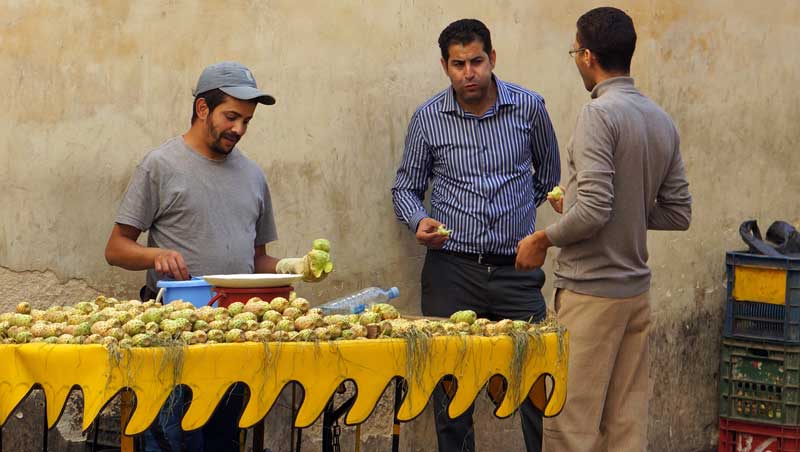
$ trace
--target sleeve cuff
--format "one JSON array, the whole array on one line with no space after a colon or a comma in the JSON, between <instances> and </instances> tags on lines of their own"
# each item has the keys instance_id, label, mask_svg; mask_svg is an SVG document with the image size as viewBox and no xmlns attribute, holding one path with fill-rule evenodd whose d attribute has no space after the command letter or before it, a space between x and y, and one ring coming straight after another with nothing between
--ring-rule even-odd
<instances>
[{"instance_id":1,"label":"sleeve cuff","mask_svg":"<svg viewBox=\"0 0 800 452\"><path fill-rule=\"evenodd\" d=\"M559 223L555 223L546 227L544 231L550 241L553 245L557 247L561 247L565 244L563 234L562 236L561 228L559 228Z\"/></svg>"},{"instance_id":2,"label":"sleeve cuff","mask_svg":"<svg viewBox=\"0 0 800 452\"><path fill-rule=\"evenodd\" d=\"M115 219L115 223L124 225L131 226L143 232L147 231L150 228L142 222L137 219L124 215L118 215Z\"/></svg>"},{"instance_id":3,"label":"sleeve cuff","mask_svg":"<svg viewBox=\"0 0 800 452\"><path fill-rule=\"evenodd\" d=\"M414 213L410 218L408 222L409 227L412 232L416 233L418 226L420 221L428 216L427 211L421 210Z\"/></svg>"}]
</instances>

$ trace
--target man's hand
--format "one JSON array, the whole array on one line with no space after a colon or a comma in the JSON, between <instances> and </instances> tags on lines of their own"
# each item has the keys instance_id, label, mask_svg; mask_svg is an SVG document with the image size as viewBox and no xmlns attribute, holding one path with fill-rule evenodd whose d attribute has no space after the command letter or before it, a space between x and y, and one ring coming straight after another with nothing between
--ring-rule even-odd
<instances>
[{"instance_id":1,"label":"man's hand","mask_svg":"<svg viewBox=\"0 0 800 452\"><path fill-rule=\"evenodd\" d=\"M285 258L278 261L276 268L276 272L280 274L294 274L303 275L303 281L308 282L318 282L326 278L328 273L324 271L320 272L318 277L314 271L313 273L309 254L301 258Z\"/></svg>"},{"instance_id":2,"label":"man's hand","mask_svg":"<svg viewBox=\"0 0 800 452\"><path fill-rule=\"evenodd\" d=\"M325 239L317 239L314 242L311 250L302 258L285 258L277 262L276 269L276 273L291 274L299 274L303 275L303 281L308 282L318 282L326 278L328 273L334 270L334 266L330 256L330 242Z\"/></svg>"},{"instance_id":3,"label":"man's hand","mask_svg":"<svg viewBox=\"0 0 800 452\"><path fill-rule=\"evenodd\" d=\"M156 255L154 261L154 269L159 276L165 277L169 277L175 280L187 280L191 277L183 257L178 251L168 250L161 249Z\"/></svg>"},{"instance_id":4,"label":"man's hand","mask_svg":"<svg viewBox=\"0 0 800 452\"><path fill-rule=\"evenodd\" d=\"M446 235L439 232L439 227L442 223L430 217L426 217L419 222L416 233L416 238L418 243L432 249L438 249L442 248L445 242L449 239L449 235Z\"/></svg>"},{"instance_id":5,"label":"man's hand","mask_svg":"<svg viewBox=\"0 0 800 452\"><path fill-rule=\"evenodd\" d=\"M551 191L547 195L547 199L552 207L557 213L562 214L563 212L563 195L564 191L563 187L557 186Z\"/></svg>"},{"instance_id":6,"label":"man's hand","mask_svg":"<svg viewBox=\"0 0 800 452\"><path fill-rule=\"evenodd\" d=\"M517 252L517 256L515 266L518 271L523 270L532 270L543 266L546 258L547 250L552 244L544 231L536 231L534 234L527 236L518 243Z\"/></svg>"}]
</instances>

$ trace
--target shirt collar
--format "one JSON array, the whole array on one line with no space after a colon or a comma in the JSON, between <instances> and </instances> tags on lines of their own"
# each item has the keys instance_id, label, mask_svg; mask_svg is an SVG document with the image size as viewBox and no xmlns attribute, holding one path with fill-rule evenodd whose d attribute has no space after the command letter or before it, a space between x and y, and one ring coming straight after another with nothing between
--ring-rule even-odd
<instances>
[{"instance_id":1,"label":"shirt collar","mask_svg":"<svg viewBox=\"0 0 800 452\"><path fill-rule=\"evenodd\" d=\"M509 90L506 83L494 74L492 74L492 78L496 85L497 89L497 98L495 106L515 105L516 103ZM450 86L446 91L442 102L441 112L455 112L463 115L464 111L456 101L454 89Z\"/></svg>"},{"instance_id":2,"label":"shirt collar","mask_svg":"<svg viewBox=\"0 0 800 452\"><path fill-rule=\"evenodd\" d=\"M509 90L506 83L502 81L502 80L495 76L494 78L496 82L498 92L498 96L497 103L499 106L512 105L517 105Z\"/></svg>"},{"instance_id":3,"label":"shirt collar","mask_svg":"<svg viewBox=\"0 0 800 452\"><path fill-rule=\"evenodd\" d=\"M620 76L607 79L596 85L591 92L591 98L596 98L610 91L630 89L634 88L634 79L629 76Z\"/></svg>"}]
</instances>

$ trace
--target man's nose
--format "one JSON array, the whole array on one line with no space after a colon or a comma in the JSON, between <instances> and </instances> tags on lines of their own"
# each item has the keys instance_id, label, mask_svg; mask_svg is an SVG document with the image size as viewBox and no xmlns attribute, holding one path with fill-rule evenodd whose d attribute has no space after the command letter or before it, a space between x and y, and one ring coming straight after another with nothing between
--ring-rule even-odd
<instances>
[{"instance_id":1,"label":"man's nose","mask_svg":"<svg viewBox=\"0 0 800 452\"><path fill-rule=\"evenodd\" d=\"M475 71L472 65L471 64L467 64L465 70L465 77L469 79L472 79L475 75Z\"/></svg>"},{"instance_id":2,"label":"man's nose","mask_svg":"<svg viewBox=\"0 0 800 452\"><path fill-rule=\"evenodd\" d=\"M233 126L232 131L241 137L245 132L246 128L246 123L245 125L243 121L236 121Z\"/></svg>"}]
</instances>

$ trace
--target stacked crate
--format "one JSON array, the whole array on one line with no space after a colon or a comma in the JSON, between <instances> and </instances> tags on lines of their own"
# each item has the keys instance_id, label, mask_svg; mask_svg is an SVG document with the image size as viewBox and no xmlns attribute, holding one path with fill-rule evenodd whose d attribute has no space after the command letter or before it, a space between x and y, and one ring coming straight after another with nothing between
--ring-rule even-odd
<instances>
[{"instance_id":1,"label":"stacked crate","mask_svg":"<svg viewBox=\"0 0 800 452\"><path fill-rule=\"evenodd\" d=\"M726 256L727 278L727 296L720 371L720 419L719 452L800 452L800 258L780 258L729 251Z\"/></svg>"}]
</instances>

